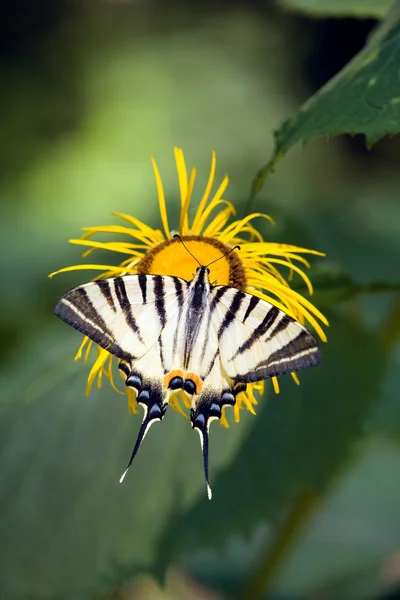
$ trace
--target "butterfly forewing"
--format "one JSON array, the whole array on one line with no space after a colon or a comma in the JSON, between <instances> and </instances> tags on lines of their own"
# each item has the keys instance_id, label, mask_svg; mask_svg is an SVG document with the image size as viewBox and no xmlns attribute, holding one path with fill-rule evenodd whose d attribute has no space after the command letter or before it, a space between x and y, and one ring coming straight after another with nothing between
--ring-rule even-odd
<instances>
[{"instance_id":1,"label":"butterfly forewing","mask_svg":"<svg viewBox=\"0 0 400 600\"><path fill-rule=\"evenodd\" d=\"M73 289L61 298L54 310L59 317L117 357L125 360L136 359L142 356L153 346L166 322L166 312L172 317L177 311L180 298L187 287L187 283L179 278L154 275L130 275L126 276L92 282Z\"/></svg>"},{"instance_id":2,"label":"butterfly forewing","mask_svg":"<svg viewBox=\"0 0 400 600\"><path fill-rule=\"evenodd\" d=\"M307 369L319 363L321 359L318 345L315 339L301 324L273 305L252 295L227 287L220 286L212 290L213 295L220 295L219 305L214 320L214 327L220 329L219 346L222 363L229 376L235 381L248 383L296 371Z\"/></svg>"}]
</instances>

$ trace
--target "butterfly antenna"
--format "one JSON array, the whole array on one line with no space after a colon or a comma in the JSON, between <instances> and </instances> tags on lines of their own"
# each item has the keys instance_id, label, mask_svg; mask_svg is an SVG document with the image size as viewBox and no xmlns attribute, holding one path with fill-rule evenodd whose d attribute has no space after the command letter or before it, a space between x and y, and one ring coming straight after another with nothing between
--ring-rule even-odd
<instances>
[{"instance_id":1,"label":"butterfly antenna","mask_svg":"<svg viewBox=\"0 0 400 600\"><path fill-rule=\"evenodd\" d=\"M199 433L204 465L204 472L207 490L208 499L211 500L212 498L212 492L211 487L209 482L208 465L209 434L207 425L206 420L197 418L194 427Z\"/></svg>"},{"instance_id":2,"label":"butterfly antenna","mask_svg":"<svg viewBox=\"0 0 400 600\"><path fill-rule=\"evenodd\" d=\"M236 245L236 246L230 249L227 253L216 259L206 265L207 268L211 265L227 256L236 249L239 250L242 248L238 245Z\"/></svg>"},{"instance_id":3,"label":"butterfly antenna","mask_svg":"<svg viewBox=\"0 0 400 600\"><path fill-rule=\"evenodd\" d=\"M182 244L187 251L196 261L198 263L200 267L202 266L200 262L198 260L193 254L187 247L181 238L178 234L174 234L173 237L174 238L178 239Z\"/></svg>"},{"instance_id":4,"label":"butterfly antenna","mask_svg":"<svg viewBox=\"0 0 400 600\"><path fill-rule=\"evenodd\" d=\"M119 481L119 483L122 483L127 473L130 468L139 448L145 437L151 425L156 421L162 419L163 414L160 415L160 406L154 405L148 409L145 406L146 413L139 430L138 436L134 447L128 464L124 472Z\"/></svg>"}]
</instances>

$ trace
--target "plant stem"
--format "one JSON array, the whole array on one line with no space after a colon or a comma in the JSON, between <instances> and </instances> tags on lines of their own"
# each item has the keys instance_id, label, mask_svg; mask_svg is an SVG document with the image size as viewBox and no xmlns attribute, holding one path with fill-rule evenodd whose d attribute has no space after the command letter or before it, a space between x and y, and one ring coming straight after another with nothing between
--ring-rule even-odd
<instances>
[{"instance_id":1,"label":"plant stem","mask_svg":"<svg viewBox=\"0 0 400 600\"><path fill-rule=\"evenodd\" d=\"M391 350L394 346L400 334L400 298L397 298L394 302L390 309L386 318L381 326L380 331L380 338L383 344L386 348Z\"/></svg>"},{"instance_id":2,"label":"plant stem","mask_svg":"<svg viewBox=\"0 0 400 600\"><path fill-rule=\"evenodd\" d=\"M275 150L273 155L269 162L262 168L258 172L254 178L252 182L251 187L250 194L245 206L244 211L244 217L250 214L253 208L253 203L256 195L262 188L267 178L274 172L276 164L282 156L281 154L277 154Z\"/></svg>"},{"instance_id":3,"label":"plant stem","mask_svg":"<svg viewBox=\"0 0 400 600\"><path fill-rule=\"evenodd\" d=\"M314 491L308 490L304 490L299 494L289 512L281 524L277 528L275 536L262 555L258 565L245 584L240 596L241 600L258 600L267 594L275 580L277 574L285 559L287 554L291 549L319 503L320 495Z\"/></svg>"}]
</instances>

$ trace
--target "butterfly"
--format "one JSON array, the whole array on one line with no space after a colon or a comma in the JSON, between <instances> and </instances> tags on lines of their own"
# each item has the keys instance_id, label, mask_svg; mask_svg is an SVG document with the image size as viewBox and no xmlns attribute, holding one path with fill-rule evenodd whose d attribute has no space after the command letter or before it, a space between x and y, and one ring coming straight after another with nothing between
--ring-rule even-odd
<instances>
[{"instance_id":1,"label":"butterfly","mask_svg":"<svg viewBox=\"0 0 400 600\"><path fill-rule=\"evenodd\" d=\"M61 298L54 309L56 315L116 357L126 385L136 391L136 400L144 409L143 420L127 467L120 480L124 479L148 430L153 423L163 420L171 394L181 391L187 395L191 403L190 418L192 428L199 432L208 498L212 496L208 472L209 426L212 421L221 419L223 406L235 406L237 394L246 390L246 384L309 368L321 362L320 350L314 337L297 321L273 305L255 296L232 287L212 284L209 277L210 269L199 264L191 281L172 276L138 274L94 281L74 288Z\"/></svg>"}]
</instances>

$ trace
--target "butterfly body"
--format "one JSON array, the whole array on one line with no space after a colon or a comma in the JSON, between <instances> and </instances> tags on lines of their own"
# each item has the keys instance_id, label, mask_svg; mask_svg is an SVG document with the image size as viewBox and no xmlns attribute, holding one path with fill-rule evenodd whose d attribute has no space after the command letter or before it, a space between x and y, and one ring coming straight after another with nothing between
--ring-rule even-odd
<instances>
[{"instance_id":1,"label":"butterfly body","mask_svg":"<svg viewBox=\"0 0 400 600\"><path fill-rule=\"evenodd\" d=\"M143 439L152 423L163 419L171 394L181 390L191 399L191 426L199 432L202 447L208 494L210 499L211 491L208 481L208 436L210 422L221 417L223 406L234 406L237 394L245 390L246 384L282 374L309 368L320 363L320 352L314 337L299 323L274 306L252 295L228 286L213 286L209 280L209 268L200 265L190 283L177 277L154 275L131 275L92 282L71 290L56 305L55 314L117 357L127 386L136 390L138 403L144 407L144 418L123 480Z\"/></svg>"}]
</instances>

